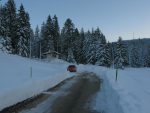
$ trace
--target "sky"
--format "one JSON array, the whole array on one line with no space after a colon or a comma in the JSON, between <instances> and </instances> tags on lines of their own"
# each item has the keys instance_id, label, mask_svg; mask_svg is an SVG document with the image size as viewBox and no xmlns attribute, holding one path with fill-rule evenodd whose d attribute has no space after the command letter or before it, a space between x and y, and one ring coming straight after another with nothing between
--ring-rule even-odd
<instances>
[{"instance_id":1,"label":"sky","mask_svg":"<svg viewBox=\"0 0 150 113\"><path fill-rule=\"evenodd\" d=\"M55 13L56 14L58 18L60 27L62 27L64 23L67 18L71 18L76 27L80 29L83 27L85 31L88 30L99 27L104 35L105 35L107 40L110 41L117 41L119 36L120 36L125 40L136 38L150 38L150 0L15 0L15 2L18 9L21 3L24 5L25 9L30 15L30 19L31 25L34 30L37 25L40 27L43 21L46 21L47 17L50 14L52 17ZM0 2L3 4L7 2L7 0L1 0Z\"/></svg>"}]
</instances>

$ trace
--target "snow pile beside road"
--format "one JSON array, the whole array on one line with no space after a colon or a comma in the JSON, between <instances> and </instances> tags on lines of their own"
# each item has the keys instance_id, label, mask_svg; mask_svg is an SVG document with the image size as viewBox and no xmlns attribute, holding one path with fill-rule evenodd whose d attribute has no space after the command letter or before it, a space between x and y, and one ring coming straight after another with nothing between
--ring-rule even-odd
<instances>
[{"instance_id":1,"label":"snow pile beside road","mask_svg":"<svg viewBox=\"0 0 150 113\"><path fill-rule=\"evenodd\" d=\"M89 65L85 66L83 65L79 65L79 67L77 68L79 68L81 72L87 71L88 72L93 72L97 74L100 78L101 79L102 79L101 89L100 90L96 95L92 104L92 107L91 108L97 111L107 113L122 113L122 107L119 103L119 95L117 93L113 88L109 80L106 75L108 71L110 70L104 67L96 66Z\"/></svg>"},{"instance_id":2,"label":"snow pile beside road","mask_svg":"<svg viewBox=\"0 0 150 113\"><path fill-rule=\"evenodd\" d=\"M109 113L150 113L150 106L149 108L150 102L150 68L128 68L124 70L119 70L118 73L118 80L116 83L115 78L116 70L106 68L97 66L93 66L89 65L85 66L83 65L79 65L78 68L80 68L80 71L84 71L95 72L99 77L103 79L103 83L101 85L101 90L97 93L95 98L92 104L92 108L100 112Z\"/></svg>"},{"instance_id":3,"label":"snow pile beside road","mask_svg":"<svg viewBox=\"0 0 150 113\"><path fill-rule=\"evenodd\" d=\"M118 99L119 103L120 104L122 108L124 113L150 113L150 106L149 108L150 102L150 75L150 69L148 68L138 68L136 69L132 68L128 69L130 68L123 70L119 70L118 76L118 80L119 81L115 82L115 71L113 70L109 70L106 75L107 75L107 78L112 87L119 97Z\"/></svg>"},{"instance_id":4,"label":"snow pile beside road","mask_svg":"<svg viewBox=\"0 0 150 113\"><path fill-rule=\"evenodd\" d=\"M108 72L110 71L106 69L104 74L103 75L97 74L103 81L102 82L100 91L96 94L96 97L93 104L93 109L97 111L99 111L103 113L123 113L122 106L120 104L120 96L116 90L114 88L110 81L110 79L107 78L107 72ZM116 79L114 78L112 80L113 81ZM115 73L115 71L111 72L114 73Z\"/></svg>"},{"instance_id":5,"label":"snow pile beside road","mask_svg":"<svg viewBox=\"0 0 150 113\"><path fill-rule=\"evenodd\" d=\"M56 60L50 63L46 62L46 63L41 61L31 60L17 56L4 53L0 51L0 97L0 110L2 110L4 108L8 107L24 100L33 96L37 95L43 91L44 91L54 86L62 81L68 77L67 71L66 71L68 64L62 61L58 60L59 61ZM30 72L32 66L32 78L31 75L31 70Z\"/></svg>"}]
</instances>

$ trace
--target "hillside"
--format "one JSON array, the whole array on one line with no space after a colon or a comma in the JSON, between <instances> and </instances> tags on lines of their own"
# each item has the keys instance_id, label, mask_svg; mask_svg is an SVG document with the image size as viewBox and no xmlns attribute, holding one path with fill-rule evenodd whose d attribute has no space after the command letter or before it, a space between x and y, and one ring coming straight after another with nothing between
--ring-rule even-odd
<instances>
[{"instance_id":1,"label":"hillside","mask_svg":"<svg viewBox=\"0 0 150 113\"><path fill-rule=\"evenodd\" d=\"M50 63L51 62L45 62L41 61L31 60L27 58L24 58L19 56L7 54L0 51L0 70L1 68L0 75L0 110L1 110L6 107L8 107L17 103L33 96L37 95L43 91L44 91L54 86L62 81L68 77L66 69L68 64L65 62L60 60L56 60ZM31 76L31 72L30 70L32 66L32 78ZM59 68L59 72L58 70Z\"/></svg>"}]
</instances>

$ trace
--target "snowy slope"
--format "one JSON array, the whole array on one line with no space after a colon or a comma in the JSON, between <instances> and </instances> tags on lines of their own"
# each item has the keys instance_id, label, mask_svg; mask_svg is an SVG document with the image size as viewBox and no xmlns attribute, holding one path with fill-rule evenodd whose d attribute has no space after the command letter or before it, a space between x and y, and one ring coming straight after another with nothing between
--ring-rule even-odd
<instances>
[{"instance_id":1,"label":"snowy slope","mask_svg":"<svg viewBox=\"0 0 150 113\"><path fill-rule=\"evenodd\" d=\"M115 92L117 93L118 97L118 101L120 105L121 106L124 113L150 113L150 106L149 108L150 102L150 68L146 68L136 69L131 68L131 69L120 70L119 72L118 81L119 82L115 82L115 74L114 70L111 70L107 72L107 77L109 81L109 83L114 91Z\"/></svg>"},{"instance_id":2,"label":"snowy slope","mask_svg":"<svg viewBox=\"0 0 150 113\"><path fill-rule=\"evenodd\" d=\"M150 68L128 68L124 70L119 70L118 75L118 80L116 83L115 78L115 70L97 66L92 66L88 65L84 66L85 65L79 65L81 73L83 71L95 72L98 76L103 79L103 82L100 90L96 95L93 101L92 106L93 109L99 111L99 112L110 113L150 113L150 106L149 108L150 102Z\"/></svg>"},{"instance_id":3,"label":"snowy slope","mask_svg":"<svg viewBox=\"0 0 150 113\"><path fill-rule=\"evenodd\" d=\"M38 94L43 91L48 89L49 88L54 86L60 82L68 77L68 75L66 69L68 65L68 64L60 60L57 60L50 63L49 62L45 62L33 60L32 61L26 58L18 57L20 56L9 55L0 51L0 110L1 110L6 107L10 106L26 99ZM32 66L32 78L30 75L30 70Z\"/></svg>"}]
</instances>

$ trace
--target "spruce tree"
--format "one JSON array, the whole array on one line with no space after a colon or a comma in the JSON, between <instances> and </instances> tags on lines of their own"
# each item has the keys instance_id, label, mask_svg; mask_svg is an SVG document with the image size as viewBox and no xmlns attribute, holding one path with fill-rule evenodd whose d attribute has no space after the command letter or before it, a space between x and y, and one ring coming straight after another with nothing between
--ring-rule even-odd
<instances>
[{"instance_id":1,"label":"spruce tree","mask_svg":"<svg viewBox=\"0 0 150 113\"><path fill-rule=\"evenodd\" d=\"M33 29L30 29L30 44L29 42L30 48L28 48L32 50L30 51L31 53L31 58L34 57L32 58L37 58L35 54L36 50L33 49L37 46L35 45L37 45L35 41L35 38Z\"/></svg>"},{"instance_id":2,"label":"spruce tree","mask_svg":"<svg viewBox=\"0 0 150 113\"><path fill-rule=\"evenodd\" d=\"M52 28L53 30L53 25L52 20L50 14L47 19L47 21L45 27L45 40L44 38L45 44L45 48L44 52L50 51L48 50L54 51L54 45L53 36L53 32Z\"/></svg>"},{"instance_id":3,"label":"spruce tree","mask_svg":"<svg viewBox=\"0 0 150 113\"><path fill-rule=\"evenodd\" d=\"M77 62L78 64L80 62L81 48L81 44L80 35L78 29L76 28L73 34L74 39L75 39L73 43L72 48L75 59Z\"/></svg>"},{"instance_id":4,"label":"spruce tree","mask_svg":"<svg viewBox=\"0 0 150 113\"><path fill-rule=\"evenodd\" d=\"M111 57L112 59L111 53L110 44L109 43L107 44L100 44L100 45L96 47L98 47L97 50L96 54L97 52L96 57L97 61L96 62L97 65L109 67L111 66L112 61Z\"/></svg>"},{"instance_id":5,"label":"spruce tree","mask_svg":"<svg viewBox=\"0 0 150 113\"><path fill-rule=\"evenodd\" d=\"M60 32L59 28L58 19L56 15L54 15L53 20L53 34L54 46L54 50L58 52L60 52Z\"/></svg>"},{"instance_id":6,"label":"spruce tree","mask_svg":"<svg viewBox=\"0 0 150 113\"><path fill-rule=\"evenodd\" d=\"M102 66L106 65L104 63L104 59L103 59L105 55L105 49L106 41L105 37L102 33L98 27L96 30L92 29L92 33L88 32L86 33L85 38L85 47L84 47L86 55L85 54L87 61L87 63L95 64L95 63L99 65L104 65Z\"/></svg>"},{"instance_id":7,"label":"spruce tree","mask_svg":"<svg viewBox=\"0 0 150 113\"><path fill-rule=\"evenodd\" d=\"M40 35L39 27L37 25L36 27L33 40L32 41L32 55L36 58L40 58L40 51L41 47L39 46L41 46L40 41L41 40Z\"/></svg>"},{"instance_id":8,"label":"spruce tree","mask_svg":"<svg viewBox=\"0 0 150 113\"><path fill-rule=\"evenodd\" d=\"M94 36L96 43L96 64L99 65L103 66L107 66L108 52L107 53L108 49L106 44L106 40L105 37L102 33L98 27L94 32Z\"/></svg>"},{"instance_id":9,"label":"spruce tree","mask_svg":"<svg viewBox=\"0 0 150 113\"><path fill-rule=\"evenodd\" d=\"M3 9L1 4L0 6L0 37L2 37L3 33L2 21L3 15L2 16L2 11Z\"/></svg>"},{"instance_id":10,"label":"spruce tree","mask_svg":"<svg viewBox=\"0 0 150 113\"><path fill-rule=\"evenodd\" d=\"M150 47L148 47L147 52L147 53L144 60L145 60L145 67L150 67Z\"/></svg>"},{"instance_id":11,"label":"spruce tree","mask_svg":"<svg viewBox=\"0 0 150 113\"><path fill-rule=\"evenodd\" d=\"M95 41L101 42L100 43L102 44L106 44L106 39L102 32L101 32L99 28L98 28L94 31L93 35L94 33L94 37Z\"/></svg>"},{"instance_id":12,"label":"spruce tree","mask_svg":"<svg viewBox=\"0 0 150 113\"><path fill-rule=\"evenodd\" d=\"M76 63L73 53L71 48L69 48L68 53L67 61L71 63Z\"/></svg>"},{"instance_id":13,"label":"spruce tree","mask_svg":"<svg viewBox=\"0 0 150 113\"><path fill-rule=\"evenodd\" d=\"M17 23L18 25L17 19L16 8L16 4L15 6L14 0L8 0L8 1L5 5L3 11L4 11L3 13L4 19L7 19L2 21L4 21L4 26L3 26L5 30L5 37L7 49L9 52L14 54L18 53L17 48L18 40L17 29L18 31L18 27Z\"/></svg>"},{"instance_id":14,"label":"spruce tree","mask_svg":"<svg viewBox=\"0 0 150 113\"><path fill-rule=\"evenodd\" d=\"M73 44L73 51L75 59L77 63L85 63L86 62L85 59L83 51L83 47L84 43L83 43L85 38L84 34L84 30L82 28L80 34L77 28L76 28L74 32L74 35L73 35L75 39L74 43Z\"/></svg>"},{"instance_id":15,"label":"spruce tree","mask_svg":"<svg viewBox=\"0 0 150 113\"><path fill-rule=\"evenodd\" d=\"M6 7L7 6L1 6L0 9L0 16L1 14L0 19L1 20L0 27L0 34L4 39L5 40L6 40L7 34L6 35L7 25L6 20L7 20Z\"/></svg>"},{"instance_id":16,"label":"spruce tree","mask_svg":"<svg viewBox=\"0 0 150 113\"><path fill-rule=\"evenodd\" d=\"M143 40L139 39L138 41L139 41L138 49L139 48L138 50L139 52L140 66L144 67L144 63L145 51L147 49L144 49L144 45Z\"/></svg>"},{"instance_id":17,"label":"spruce tree","mask_svg":"<svg viewBox=\"0 0 150 113\"><path fill-rule=\"evenodd\" d=\"M93 64L95 64L96 60L96 42L94 41L93 40L89 46L88 52L89 51L87 58L88 63Z\"/></svg>"},{"instance_id":18,"label":"spruce tree","mask_svg":"<svg viewBox=\"0 0 150 113\"><path fill-rule=\"evenodd\" d=\"M41 26L40 35L40 37L42 40L46 38L46 26L44 21Z\"/></svg>"},{"instance_id":19,"label":"spruce tree","mask_svg":"<svg viewBox=\"0 0 150 113\"><path fill-rule=\"evenodd\" d=\"M19 35L19 46L18 44L19 48L19 54L24 57L29 57L30 51L30 40L31 36L30 38L31 31L29 19L29 14L26 12L25 11L23 5L21 4L19 11L18 17L19 27L18 33Z\"/></svg>"},{"instance_id":20,"label":"spruce tree","mask_svg":"<svg viewBox=\"0 0 150 113\"><path fill-rule=\"evenodd\" d=\"M128 65L128 57L126 47L124 43L123 45L122 39L120 36L116 45L116 49L115 58L115 62L116 68L120 68L123 69L124 67L124 66Z\"/></svg>"},{"instance_id":21,"label":"spruce tree","mask_svg":"<svg viewBox=\"0 0 150 113\"><path fill-rule=\"evenodd\" d=\"M37 25L35 31L34 36L34 40L39 40L40 38L39 27Z\"/></svg>"},{"instance_id":22,"label":"spruce tree","mask_svg":"<svg viewBox=\"0 0 150 113\"><path fill-rule=\"evenodd\" d=\"M112 48L112 44L108 42L106 46L106 52L107 56L106 60L107 58L106 62L107 60L106 66L109 67L112 65L113 57Z\"/></svg>"},{"instance_id":23,"label":"spruce tree","mask_svg":"<svg viewBox=\"0 0 150 113\"><path fill-rule=\"evenodd\" d=\"M85 32L85 37L83 51L84 49L84 55L86 59L86 63L91 64L89 63L94 64L95 55L96 55L95 51L96 49L94 47L95 45L93 41L92 34L89 30L86 34Z\"/></svg>"},{"instance_id":24,"label":"spruce tree","mask_svg":"<svg viewBox=\"0 0 150 113\"><path fill-rule=\"evenodd\" d=\"M41 53L42 55L45 51L46 53L46 43L45 39L47 39L46 36L46 25L44 21L41 26L40 34L40 38L41 38L40 42L39 42L41 46Z\"/></svg>"},{"instance_id":25,"label":"spruce tree","mask_svg":"<svg viewBox=\"0 0 150 113\"><path fill-rule=\"evenodd\" d=\"M73 38L74 31L75 29L74 24L73 24L71 19L67 19L65 23L61 33L61 36L62 40L61 38L62 44L62 51L61 51L64 55L65 60L68 56L68 52L70 48L71 49L72 46L74 41L74 36Z\"/></svg>"},{"instance_id":26,"label":"spruce tree","mask_svg":"<svg viewBox=\"0 0 150 113\"><path fill-rule=\"evenodd\" d=\"M140 67L140 62L139 51L135 44L134 44L131 50L131 66L134 67Z\"/></svg>"},{"instance_id":27,"label":"spruce tree","mask_svg":"<svg viewBox=\"0 0 150 113\"><path fill-rule=\"evenodd\" d=\"M105 54L106 56L106 49L104 44L98 43L97 42L96 53L96 65L103 66L105 66L106 61L105 57L106 58Z\"/></svg>"},{"instance_id":28,"label":"spruce tree","mask_svg":"<svg viewBox=\"0 0 150 113\"><path fill-rule=\"evenodd\" d=\"M84 30L85 29L81 28L80 35L80 48L79 46L80 50L79 48L80 54L78 57L79 57L79 63L85 64L86 62L86 60L84 52L84 45L85 35Z\"/></svg>"}]
</instances>

